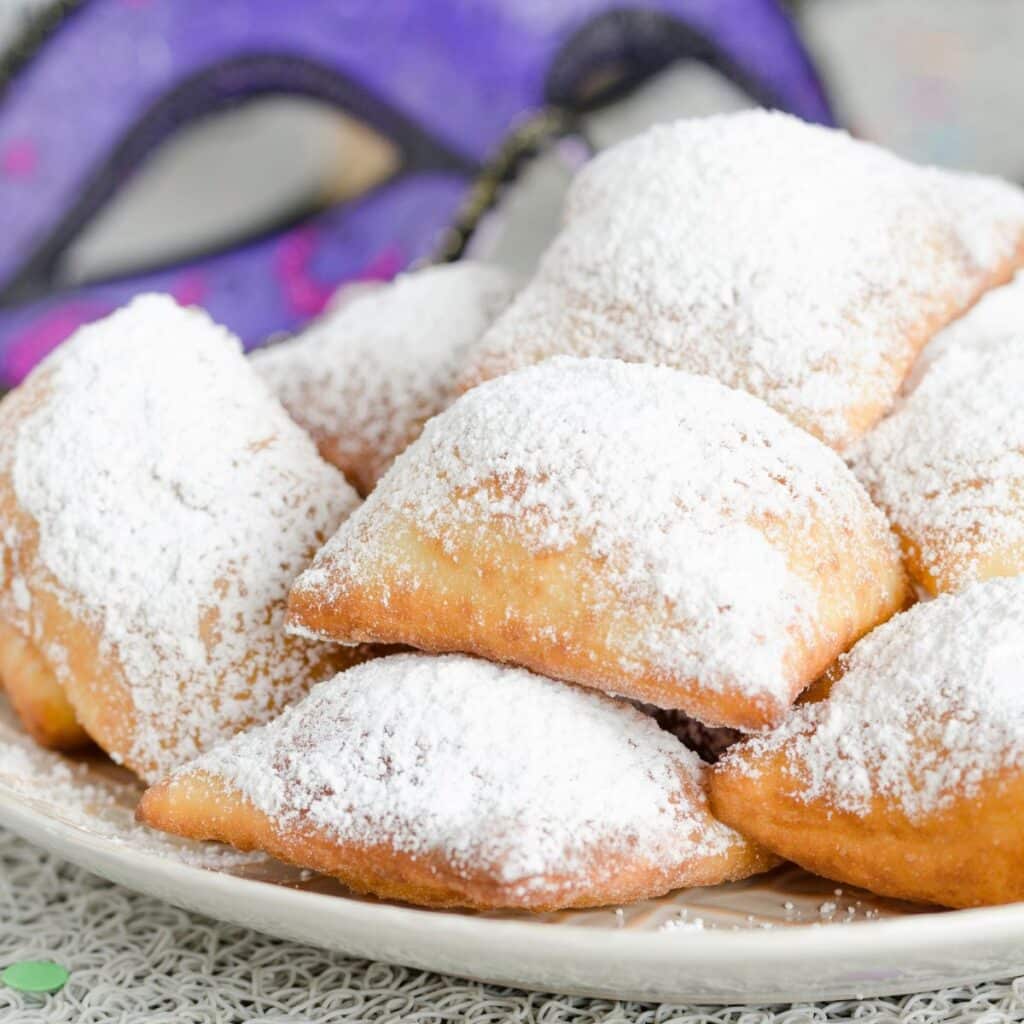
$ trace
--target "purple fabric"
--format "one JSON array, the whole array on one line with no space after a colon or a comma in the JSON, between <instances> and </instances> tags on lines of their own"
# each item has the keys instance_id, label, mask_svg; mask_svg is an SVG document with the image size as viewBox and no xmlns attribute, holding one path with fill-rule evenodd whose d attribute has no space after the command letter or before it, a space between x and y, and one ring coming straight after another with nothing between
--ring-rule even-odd
<instances>
[{"instance_id":1,"label":"purple fabric","mask_svg":"<svg viewBox=\"0 0 1024 1024\"><path fill-rule=\"evenodd\" d=\"M14 383L80 324L104 316L142 290L172 293L183 305L201 305L218 321L232 326L249 348L266 340L268 333L294 330L321 312L333 291L343 280L389 280L425 249L432 248L454 214L464 194L464 182L452 176L422 175L376 191L362 200L325 213L285 233L210 257L200 265L185 265L91 287L26 305L7 314L5 322L4 373Z\"/></svg>"},{"instance_id":2,"label":"purple fabric","mask_svg":"<svg viewBox=\"0 0 1024 1024\"><path fill-rule=\"evenodd\" d=\"M64 22L8 86L0 108L0 304L0 379L10 384L80 316L90 316L145 288L172 288L190 280L188 294L250 342L299 325L317 310L317 296L347 278L374 273L384 251L396 254L386 266L393 272L433 251L441 228L449 222L477 172L515 125L548 102L547 82L565 47L581 28L611 11L645 11L670 15L708 39L725 62L777 104L811 120L829 121L831 116L819 82L787 19L773 0L433 0L301 0L88 0ZM20 306L15 305L44 286L60 249L143 158L182 123L220 106L266 91L306 92L339 103L393 137L407 157L406 171L378 193L321 215L302 228L179 268L93 287ZM297 302L279 254L306 247L312 283L305 299ZM602 60L631 54L629 32L610 29L599 42Z\"/></svg>"}]
</instances>

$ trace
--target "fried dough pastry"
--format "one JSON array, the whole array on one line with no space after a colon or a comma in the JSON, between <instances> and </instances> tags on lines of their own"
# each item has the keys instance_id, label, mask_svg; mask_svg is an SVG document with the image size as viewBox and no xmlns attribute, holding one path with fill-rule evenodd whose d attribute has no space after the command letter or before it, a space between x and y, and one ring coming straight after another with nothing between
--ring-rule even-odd
<instances>
[{"instance_id":1,"label":"fried dough pastry","mask_svg":"<svg viewBox=\"0 0 1024 1024\"><path fill-rule=\"evenodd\" d=\"M558 358L476 388L431 422L295 584L289 598L288 628L305 635L341 641L401 643L429 651L464 651L690 714L707 724L752 729L777 723L798 693L856 638L905 604L908 589L896 543L880 513L837 455L753 397L681 371L609 360Z\"/></svg>"},{"instance_id":2,"label":"fried dough pastry","mask_svg":"<svg viewBox=\"0 0 1024 1024\"><path fill-rule=\"evenodd\" d=\"M402 654L361 665L324 684L267 726L234 737L146 792L137 811L141 821L186 837L223 840L243 849L261 849L286 861L336 876L356 891L424 905L541 910L609 904L656 896L675 888L741 878L774 865L775 860L708 815L700 760L636 709L598 694L556 683L524 671L457 655Z\"/></svg>"},{"instance_id":3,"label":"fried dough pastry","mask_svg":"<svg viewBox=\"0 0 1024 1024\"><path fill-rule=\"evenodd\" d=\"M969 314L945 331L928 347L905 395L896 410L850 452L853 469L885 512L902 540L906 564L911 576L931 594L959 589L977 579L1024 574L1024 278L1018 277L1013 284L989 293Z\"/></svg>"},{"instance_id":4,"label":"fried dough pastry","mask_svg":"<svg viewBox=\"0 0 1024 1024\"><path fill-rule=\"evenodd\" d=\"M4 572L0 582L1 672L16 710L37 740L52 746L77 746L88 736L144 778L153 779L245 725L263 720L360 655L284 636L282 628L287 591L293 576L359 501L339 473L320 459L307 435L293 423L244 359L237 341L198 311L183 310L166 297L146 296L105 320L81 329L0 404L0 537Z\"/></svg>"},{"instance_id":5,"label":"fried dough pastry","mask_svg":"<svg viewBox=\"0 0 1024 1024\"><path fill-rule=\"evenodd\" d=\"M708 374L731 386L752 392L833 447L842 449L886 413L919 350L937 330L968 308L985 290L1007 281L1024 261L1024 193L1012 185L983 177L915 166L869 144L778 112L750 111L661 125L602 153L580 172L569 191L562 228L529 284L469 354L460 379L463 388L556 354L610 356Z\"/></svg>"},{"instance_id":6,"label":"fried dough pastry","mask_svg":"<svg viewBox=\"0 0 1024 1024\"><path fill-rule=\"evenodd\" d=\"M252 362L297 422L313 435L323 457L341 469L360 493L368 493L396 455L418 435L424 422L442 409L455 397L454 380L464 348L477 341L513 294L513 278L500 268L467 261L408 273L389 284L345 289L336 307L310 329L296 338L253 353Z\"/></svg>"},{"instance_id":7,"label":"fried dough pastry","mask_svg":"<svg viewBox=\"0 0 1024 1024\"><path fill-rule=\"evenodd\" d=\"M25 729L39 745L59 751L71 752L88 747L92 741L80 724L63 688L40 651L22 634L5 623L0 622L0 680L14 710Z\"/></svg>"},{"instance_id":8,"label":"fried dough pastry","mask_svg":"<svg viewBox=\"0 0 1024 1024\"><path fill-rule=\"evenodd\" d=\"M913 608L862 639L839 665L827 697L799 706L779 731L733 745L712 773L711 798L714 813L756 841L813 872L884 895L960 907L1024 900L1024 629L1024 578L989 580Z\"/></svg>"}]
</instances>

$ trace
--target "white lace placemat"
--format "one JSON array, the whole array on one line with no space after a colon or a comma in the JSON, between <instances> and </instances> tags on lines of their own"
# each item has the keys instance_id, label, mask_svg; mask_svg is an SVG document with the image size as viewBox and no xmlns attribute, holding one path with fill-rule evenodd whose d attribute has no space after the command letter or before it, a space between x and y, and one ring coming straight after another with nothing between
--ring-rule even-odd
<instances>
[{"instance_id":1,"label":"white lace placemat","mask_svg":"<svg viewBox=\"0 0 1024 1024\"><path fill-rule=\"evenodd\" d=\"M25 959L53 959L71 972L65 989L49 997L31 997L0 987L0 1022L91 1024L317 1024L414 1022L418 1024L532 1022L539 1024L670 1024L805 1024L841 1020L938 1024L952 1021L979 1024L1024 1021L1024 979L951 989L925 995L785 1007L676 1007L527 993L361 960L267 937L251 930L206 919L99 879L0 830L0 967Z\"/></svg>"}]
</instances>

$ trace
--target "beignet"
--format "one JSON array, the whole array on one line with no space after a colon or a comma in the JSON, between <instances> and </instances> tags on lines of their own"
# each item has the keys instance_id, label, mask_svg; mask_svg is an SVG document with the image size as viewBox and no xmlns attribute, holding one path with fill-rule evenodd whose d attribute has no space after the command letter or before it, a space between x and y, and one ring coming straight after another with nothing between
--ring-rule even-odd
<instances>
[{"instance_id":1,"label":"beignet","mask_svg":"<svg viewBox=\"0 0 1024 1024\"><path fill-rule=\"evenodd\" d=\"M914 580L931 593L956 590L978 579L1024 574L1024 277L988 294L977 306L933 341L923 355L912 382L897 408L850 452L853 468L902 538L907 568Z\"/></svg>"},{"instance_id":2,"label":"beignet","mask_svg":"<svg viewBox=\"0 0 1024 1024\"><path fill-rule=\"evenodd\" d=\"M712 772L711 796L713 812L754 840L813 872L888 896L961 907L1024 900L1024 618L1024 578L987 581L912 608L862 639L842 661L817 701L800 705L778 731L732 746Z\"/></svg>"},{"instance_id":3,"label":"beignet","mask_svg":"<svg viewBox=\"0 0 1024 1024\"><path fill-rule=\"evenodd\" d=\"M339 473L320 459L311 440L293 423L243 357L238 342L199 311L181 309L169 298L150 295L77 332L0 404L0 534L4 571L0 592L0 616L20 647L0 662L13 703L34 735L43 740L71 714L85 734L144 778L152 779L246 725L263 720L361 655L283 635L285 597L294 575L359 501ZM46 727L35 725L23 701L55 694L66 698L48 712Z\"/></svg>"},{"instance_id":4,"label":"beignet","mask_svg":"<svg viewBox=\"0 0 1024 1024\"><path fill-rule=\"evenodd\" d=\"M615 903L656 896L680 886L712 884L767 869L775 861L708 815L700 760L628 704L514 669L458 655L403 654L359 666L322 685L267 726L236 736L146 792L137 813L145 823L186 837L224 840L243 849L259 848L289 862L334 875L356 891L426 905L540 910Z\"/></svg>"},{"instance_id":5,"label":"beignet","mask_svg":"<svg viewBox=\"0 0 1024 1024\"><path fill-rule=\"evenodd\" d=\"M544 255L535 276L470 353L460 378L463 388L553 355L607 356L668 365L712 377L755 394L836 449L849 445L888 410L918 351L938 329L967 309L984 291L1009 279L1024 260L1024 191L994 179L913 165L868 143L778 112L760 110L659 125L604 152L582 169L570 189L561 231Z\"/></svg>"},{"instance_id":6,"label":"beignet","mask_svg":"<svg viewBox=\"0 0 1024 1024\"><path fill-rule=\"evenodd\" d=\"M502 269L469 260L406 273L387 285L346 289L338 306L300 336L253 353L251 361L294 418L313 436L323 457L338 467L361 493L368 493L396 455L417 436L424 422L455 398L454 379L464 349L480 337L513 294L514 280Z\"/></svg>"},{"instance_id":7,"label":"beignet","mask_svg":"<svg viewBox=\"0 0 1024 1024\"><path fill-rule=\"evenodd\" d=\"M339 641L401 643L429 651L464 651L690 714L707 724L752 729L777 723L798 693L856 638L903 606L909 592L896 543L883 518L838 455L753 397L681 371L609 360L559 358L482 385L433 420L294 585L289 600L288 627L297 633Z\"/></svg>"}]
</instances>

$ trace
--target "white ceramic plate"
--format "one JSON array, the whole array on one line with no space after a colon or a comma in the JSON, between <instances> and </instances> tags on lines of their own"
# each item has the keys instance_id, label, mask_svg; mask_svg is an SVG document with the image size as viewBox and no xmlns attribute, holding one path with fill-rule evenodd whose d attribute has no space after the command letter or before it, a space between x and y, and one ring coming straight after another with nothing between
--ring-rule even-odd
<instances>
[{"instance_id":1,"label":"white ceramic plate","mask_svg":"<svg viewBox=\"0 0 1024 1024\"><path fill-rule=\"evenodd\" d=\"M659 900L617 909L542 915L436 912L355 897L333 882L257 856L239 854L221 847L173 840L134 824L132 811L140 789L127 774L100 760L75 761L39 750L26 738L4 705L0 710L0 823L52 852L112 880L194 910L267 933L365 957L509 985L563 993L674 1002L787 1002L904 993L1012 975L1024 969L1024 904L976 911L930 912L835 885L786 867L746 883L680 892Z\"/></svg>"}]
</instances>

